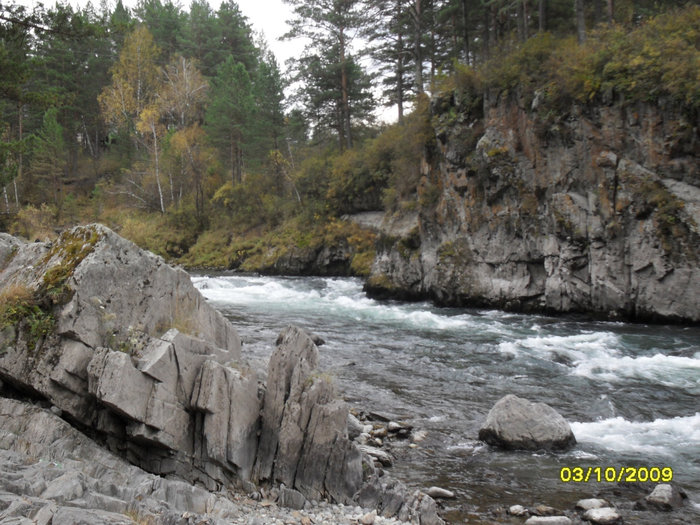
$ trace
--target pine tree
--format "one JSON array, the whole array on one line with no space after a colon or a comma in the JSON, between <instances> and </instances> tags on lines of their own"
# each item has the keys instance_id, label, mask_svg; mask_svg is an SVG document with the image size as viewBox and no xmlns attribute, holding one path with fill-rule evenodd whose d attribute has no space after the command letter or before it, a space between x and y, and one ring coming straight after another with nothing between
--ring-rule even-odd
<instances>
[{"instance_id":1,"label":"pine tree","mask_svg":"<svg viewBox=\"0 0 700 525\"><path fill-rule=\"evenodd\" d=\"M220 65L216 75L212 80L208 108L206 114L206 129L214 145L221 151L222 155L231 171L231 180L234 185L243 179L243 155L248 132L255 109L255 100L253 95L251 81L244 65L236 61L233 56L229 56L225 62Z\"/></svg>"},{"instance_id":2,"label":"pine tree","mask_svg":"<svg viewBox=\"0 0 700 525\"><path fill-rule=\"evenodd\" d=\"M310 41L303 55L296 63L296 78L306 84L300 89L299 98L304 101L308 116L318 125L327 130L332 129L337 135L340 149L351 148L353 144L353 124L365 122L371 119L371 110L374 106L369 86L369 79L352 55L352 44L365 20L359 0L284 0L294 8L295 18L288 22L291 28L287 38L304 37Z\"/></svg>"},{"instance_id":3,"label":"pine tree","mask_svg":"<svg viewBox=\"0 0 700 525\"><path fill-rule=\"evenodd\" d=\"M32 160L30 168L34 183L33 192L43 201L51 201L57 208L61 205L63 176L65 172L66 158L65 144L63 127L57 122L57 108L50 108L44 115L42 128L40 129L34 142Z\"/></svg>"}]
</instances>

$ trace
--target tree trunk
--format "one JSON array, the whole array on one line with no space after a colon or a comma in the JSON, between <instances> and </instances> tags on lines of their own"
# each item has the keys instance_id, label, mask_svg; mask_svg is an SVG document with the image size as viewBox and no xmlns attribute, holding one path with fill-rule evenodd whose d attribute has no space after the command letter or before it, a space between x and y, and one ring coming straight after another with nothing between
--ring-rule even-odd
<instances>
[{"instance_id":1,"label":"tree trunk","mask_svg":"<svg viewBox=\"0 0 700 525\"><path fill-rule=\"evenodd\" d=\"M528 0L521 0L523 19L523 26L524 40L527 40L529 37L529 31L528 27L529 15Z\"/></svg>"},{"instance_id":2,"label":"tree trunk","mask_svg":"<svg viewBox=\"0 0 700 525\"><path fill-rule=\"evenodd\" d=\"M348 86L347 63L345 51L345 37L342 29L339 34L340 52L341 76L341 91L342 97L341 120L340 125L344 128L345 142L344 146L351 150L353 145L350 122L350 110L349 103Z\"/></svg>"},{"instance_id":3,"label":"tree trunk","mask_svg":"<svg viewBox=\"0 0 700 525\"><path fill-rule=\"evenodd\" d=\"M583 0L574 0L575 13L577 33L578 42L581 43L585 42L586 38L585 15L584 8L584 4Z\"/></svg>"},{"instance_id":4,"label":"tree trunk","mask_svg":"<svg viewBox=\"0 0 700 525\"><path fill-rule=\"evenodd\" d=\"M422 34L422 23L421 19L422 15L421 10L421 0L415 0L413 13L412 11L414 26L414 48L415 70L415 80L414 78L417 93L421 93L424 91L423 86L423 75L422 71L423 67L422 58L421 40Z\"/></svg>"},{"instance_id":5,"label":"tree trunk","mask_svg":"<svg viewBox=\"0 0 700 525\"><path fill-rule=\"evenodd\" d=\"M20 101L18 104L18 138L20 143L18 157L18 167L17 174L14 181L15 199L16 201L17 211L19 211L19 205L16 181L17 178L21 178L23 173L23 148L22 144L23 136L23 122L22 113L23 105Z\"/></svg>"},{"instance_id":6,"label":"tree trunk","mask_svg":"<svg viewBox=\"0 0 700 525\"><path fill-rule=\"evenodd\" d=\"M154 122L151 127L152 127L152 132L154 143L155 178L156 178L157 188L159 196L159 200L161 213L165 213L164 201L163 196L162 188L160 180L159 167L159 161L158 148L157 135Z\"/></svg>"},{"instance_id":7,"label":"tree trunk","mask_svg":"<svg viewBox=\"0 0 700 525\"><path fill-rule=\"evenodd\" d=\"M547 0L539 0L538 12L539 24L538 29L539 27L539 32L543 32L547 31L547 21L546 17L547 11Z\"/></svg>"},{"instance_id":8,"label":"tree trunk","mask_svg":"<svg viewBox=\"0 0 700 525\"><path fill-rule=\"evenodd\" d=\"M397 59L397 95L398 117L398 121L399 123L403 122L404 116L404 93L403 88L404 76L403 57L400 52ZM400 35L398 39L401 39Z\"/></svg>"},{"instance_id":9,"label":"tree trunk","mask_svg":"<svg viewBox=\"0 0 700 525\"><path fill-rule=\"evenodd\" d=\"M487 5L484 8L483 36L482 37L483 42L482 57L482 61L484 62L488 60L490 55L490 39L491 17L491 7Z\"/></svg>"},{"instance_id":10,"label":"tree trunk","mask_svg":"<svg viewBox=\"0 0 700 525\"><path fill-rule=\"evenodd\" d=\"M467 0L461 0L462 21L463 25L463 43L466 63L469 65L472 63L470 55L470 51L469 32L468 25L469 21L467 5Z\"/></svg>"},{"instance_id":11,"label":"tree trunk","mask_svg":"<svg viewBox=\"0 0 700 525\"><path fill-rule=\"evenodd\" d=\"M525 17L524 5L524 1L518 1L517 6L517 28L518 38L520 42L524 42L526 40Z\"/></svg>"},{"instance_id":12,"label":"tree trunk","mask_svg":"<svg viewBox=\"0 0 700 525\"><path fill-rule=\"evenodd\" d=\"M171 204L173 205L175 204L174 189L173 179L172 174L172 170L168 170L168 175L170 188Z\"/></svg>"},{"instance_id":13,"label":"tree trunk","mask_svg":"<svg viewBox=\"0 0 700 525\"><path fill-rule=\"evenodd\" d=\"M614 0L607 0L607 15L609 25L614 23Z\"/></svg>"},{"instance_id":14,"label":"tree trunk","mask_svg":"<svg viewBox=\"0 0 700 525\"><path fill-rule=\"evenodd\" d=\"M236 168L235 168L237 180L241 183L243 180L243 154L242 149L239 141L236 144Z\"/></svg>"}]
</instances>

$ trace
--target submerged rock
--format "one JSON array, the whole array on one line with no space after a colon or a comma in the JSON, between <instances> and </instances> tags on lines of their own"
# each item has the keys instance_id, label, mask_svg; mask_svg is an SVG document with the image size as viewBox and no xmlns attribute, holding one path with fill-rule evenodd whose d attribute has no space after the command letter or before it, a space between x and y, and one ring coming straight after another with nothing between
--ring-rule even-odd
<instances>
[{"instance_id":1,"label":"submerged rock","mask_svg":"<svg viewBox=\"0 0 700 525\"><path fill-rule=\"evenodd\" d=\"M479 439L489 444L507 449L544 450L564 450L577 443L568 423L562 416L549 406L543 403L534 403L513 395L507 395L497 402L488 414L485 424L479 431Z\"/></svg>"}]
</instances>

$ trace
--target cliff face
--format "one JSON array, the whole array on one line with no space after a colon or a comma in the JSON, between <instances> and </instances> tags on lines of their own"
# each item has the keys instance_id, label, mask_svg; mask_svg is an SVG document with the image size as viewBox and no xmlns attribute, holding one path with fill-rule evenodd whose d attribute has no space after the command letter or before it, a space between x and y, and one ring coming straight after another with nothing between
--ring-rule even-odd
<instances>
[{"instance_id":1,"label":"cliff face","mask_svg":"<svg viewBox=\"0 0 700 525\"><path fill-rule=\"evenodd\" d=\"M538 97L531 101L493 97L484 104L483 115L471 116L461 107L459 98L452 94L431 103L437 143L427 155L419 191L420 211L413 216L386 217L367 289L372 294L433 299L442 304L485 306L525 311L586 312L613 318L700 321L700 146L698 122L668 108L620 101L573 108L566 117L554 118L541 107Z\"/></svg>"}]
</instances>

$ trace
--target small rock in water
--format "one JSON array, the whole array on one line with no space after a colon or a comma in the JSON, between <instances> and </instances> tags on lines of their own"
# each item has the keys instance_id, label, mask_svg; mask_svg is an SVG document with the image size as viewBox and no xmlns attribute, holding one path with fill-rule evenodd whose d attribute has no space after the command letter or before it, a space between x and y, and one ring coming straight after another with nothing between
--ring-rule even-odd
<instances>
[{"instance_id":1,"label":"small rock in water","mask_svg":"<svg viewBox=\"0 0 700 525\"><path fill-rule=\"evenodd\" d=\"M534 516L525 521L525 525L572 525L572 520L565 516L548 516L544 517L540 516Z\"/></svg>"},{"instance_id":2,"label":"small rock in water","mask_svg":"<svg viewBox=\"0 0 700 525\"><path fill-rule=\"evenodd\" d=\"M586 511L588 510L609 507L608 502L604 500L595 498L588 499L584 499L580 500L576 503L576 508L582 510Z\"/></svg>"},{"instance_id":3,"label":"small rock in water","mask_svg":"<svg viewBox=\"0 0 700 525\"><path fill-rule=\"evenodd\" d=\"M456 496L453 492L446 489L435 486L431 486L427 491L427 494L434 499L438 498L445 499L452 499Z\"/></svg>"},{"instance_id":4,"label":"small rock in water","mask_svg":"<svg viewBox=\"0 0 700 525\"><path fill-rule=\"evenodd\" d=\"M598 525L610 525L620 523L622 519L621 515L613 508L609 507L605 507L601 508L594 508L586 511L583 516L584 520L590 521L592 523Z\"/></svg>"},{"instance_id":5,"label":"small rock in water","mask_svg":"<svg viewBox=\"0 0 700 525\"><path fill-rule=\"evenodd\" d=\"M387 428L389 432L397 432L404 427L398 423L393 421L392 421L388 423Z\"/></svg>"},{"instance_id":6,"label":"small rock in water","mask_svg":"<svg viewBox=\"0 0 700 525\"><path fill-rule=\"evenodd\" d=\"M535 514L539 516L552 516L556 515L559 511L556 509L552 507L544 505L538 505L535 509L534 515Z\"/></svg>"},{"instance_id":7,"label":"small rock in water","mask_svg":"<svg viewBox=\"0 0 700 525\"><path fill-rule=\"evenodd\" d=\"M669 484L659 484L654 489L645 499L648 503L659 510L670 511L680 507L683 505L684 494L674 486Z\"/></svg>"},{"instance_id":8,"label":"small rock in water","mask_svg":"<svg viewBox=\"0 0 700 525\"><path fill-rule=\"evenodd\" d=\"M414 443L418 443L424 441L427 436L428 432L424 430L420 430L415 432L414 432L411 439Z\"/></svg>"},{"instance_id":9,"label":"small rock in water","mask_svg":"<svg viewBox=\"0 0 700 525\"><path fill-rule=\"evenodd\" d=\"M524 507L521 505L514 505L508 508L508 514L515 516L520 517L526 516L528 514L528 510Z\"/></svg>"}]
</instances>

